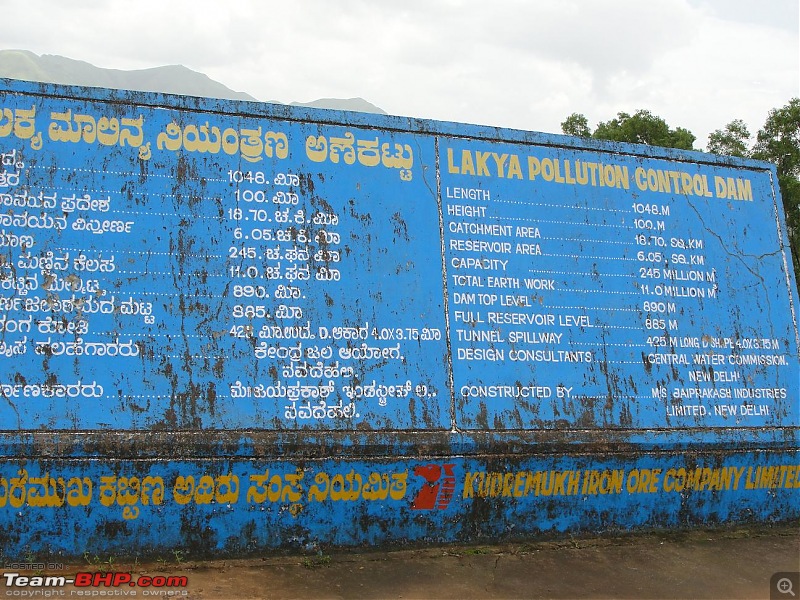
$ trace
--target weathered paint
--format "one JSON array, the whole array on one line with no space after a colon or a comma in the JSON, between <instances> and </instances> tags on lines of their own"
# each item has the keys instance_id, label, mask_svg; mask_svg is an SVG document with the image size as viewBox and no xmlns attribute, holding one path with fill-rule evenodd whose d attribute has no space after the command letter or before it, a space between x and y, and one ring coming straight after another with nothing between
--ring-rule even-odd
<instances>
[{"instance_id":1,"label":"weathered paint","mask_svg":"<svg viewBox=\"0 0 800 600\"><path fill-rule=\"evenodd\" d=\"M718 456L701 453L667 454L540 455L356 460L328 459L268 461L244 458L189 461L181 459L140 462L35 461L0 480L9 491L4 510L14 515L14 525L3 540L6 548L43 548L52 553L85 548L146 554L172 548L190 548L194 555L243 554L264 548L301 549L336 546L486 540L520 538L536 533L553 536L584 531L605 532L658 527L682 527L758 520L777 521L787 518L782 506L795 505L800 483L800 460L796 453L746 452Z\"/></svg>"},{"instance_id":2,"label":"weathered paint","mask_svg":"<svg viewBox=\"0 0 800 600\"><path fill-rule=\"evenodd\" d=\"M3 553L112 551L149 552L181 547L195 554L239 554L267 548L460 541L748 521L783 521L800 517L797 297L774 167L754 161L457 124L271 105L3 81L0 97L0 310L2 314L0 516Z\"/></svg>"}]
</instances>

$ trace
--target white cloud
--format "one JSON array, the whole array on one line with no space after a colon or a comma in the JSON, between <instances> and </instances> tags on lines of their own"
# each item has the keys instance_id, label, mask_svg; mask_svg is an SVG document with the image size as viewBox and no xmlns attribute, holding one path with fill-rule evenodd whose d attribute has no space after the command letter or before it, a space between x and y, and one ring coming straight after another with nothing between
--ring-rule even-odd
<instances>
[{"instance_id":1,"label":"white cloud","mask_svg":"<svg viewBox=\"0 0 800 600\"><path fill-rule=\"evenodd\" d=\"M363 97L391 113L556 132L561 121L571 112L584 112L592 123L611 118L618 112L645 108L665 118L670 125L690 127L704 146L708 132L740 117L756 132L770 108L781 106L799 91L797 6L795 0L765 0L757 4L743 0L592 0L497 0L488 3L475 0L407 0L401 4L353 0L235 1L223 5L209 0L65 3L48 0L4 5L0 34L7 45L40 53L60 54L108 68L133 69L180 63L262 100L306 101L322 97Z\"/></svg>"}]
</instances>

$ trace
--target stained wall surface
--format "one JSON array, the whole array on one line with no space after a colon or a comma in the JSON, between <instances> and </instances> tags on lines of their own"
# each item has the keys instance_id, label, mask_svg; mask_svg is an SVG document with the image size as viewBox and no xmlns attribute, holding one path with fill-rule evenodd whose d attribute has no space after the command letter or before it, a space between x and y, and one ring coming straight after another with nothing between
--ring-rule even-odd
<instances>
[{"instance_id":1,"label":"stained wall surface","mask_svg":"<svg viewBox=\"0 0 800 600\"><path fill-rule=\"evenodd\" d=\"M33 550L73 556L89 551L189 549L196 554L239 554L266 549L462 541L797 518L800 508L797 296L774 167L767 163L479 126L272 105L2 81L0 87L0 539L6 555Z\"/></svg>"}]
</instances>

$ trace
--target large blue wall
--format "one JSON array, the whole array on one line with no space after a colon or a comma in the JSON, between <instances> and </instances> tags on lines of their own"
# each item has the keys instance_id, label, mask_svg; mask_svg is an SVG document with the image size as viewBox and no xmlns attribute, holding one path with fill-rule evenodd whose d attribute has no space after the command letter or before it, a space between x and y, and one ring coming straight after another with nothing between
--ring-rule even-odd
<instances>
[{"instance_id":1,"label":"large blue wall","mask_svg":"<svg viewBox=\"0 0 800 600\"><path fill-rule=\"evenodd\" d=\"M797 296L774 166L754 161L469 125L251 103L3 81L0 85L0 453L0 542L5 556L44 552L61 556L108 551L148 554L180 547L196 555L240 554L266 549L476 540L797 519L800 508Z\"/></svg>"}]
</instances>

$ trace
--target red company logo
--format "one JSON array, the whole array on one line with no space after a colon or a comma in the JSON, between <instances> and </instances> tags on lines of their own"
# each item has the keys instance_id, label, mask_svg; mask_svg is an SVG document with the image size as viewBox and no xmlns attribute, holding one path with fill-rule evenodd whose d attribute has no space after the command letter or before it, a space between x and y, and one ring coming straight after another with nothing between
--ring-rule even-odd
<instances>
[{"instance_id":1,"label":"red company logo","mask_svg":"<svg viewBox=\"0 0 800 600\"><path fill-rule=\"evenodd\" d=\"M423 477L426 481L412 502L411 508L415 510L441 510L447 508L453 496L455 488L455 475L453 471L454 464L439 465L435 464L431 464L414 467L414 474Z\"/></svg>"}]
</instances>

